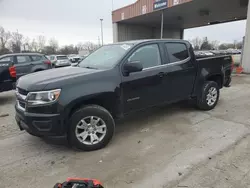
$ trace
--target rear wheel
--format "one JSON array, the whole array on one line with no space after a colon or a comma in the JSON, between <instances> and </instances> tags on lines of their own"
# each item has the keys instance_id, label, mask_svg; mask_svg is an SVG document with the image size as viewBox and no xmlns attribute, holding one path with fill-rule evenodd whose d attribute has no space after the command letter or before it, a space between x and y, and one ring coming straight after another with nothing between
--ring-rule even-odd
<instances>
[{"instance_id":1,"label":"rear wheel","mask_svg":"<svg viewBox=\"0 0 250 188\"><path fill-rule=\"evenodd\" d=\"M202 110L210 110L214 108L217 105L219 98L220 93L219 88L217 83L213 81L209 81L205 82L202 88L202 90L200 96L197 100L197 107Z\"/></svg>"},{"instance_id":2,"label":"rear wheel","mask_svg":"<svg viewBox=\"0 0 250 188\"><path fill-rule=\"evenodd\" d=\"M104 147L109 143L113 136L115 128L115 124L113 119L110 113L104 108L100 106L96 105L90 105L82 108L74 113L71 118L70 126L68 134L68 138L71 145L79 149L86 151L90 151L100 149Z\"/></svg>"}]
</instances>

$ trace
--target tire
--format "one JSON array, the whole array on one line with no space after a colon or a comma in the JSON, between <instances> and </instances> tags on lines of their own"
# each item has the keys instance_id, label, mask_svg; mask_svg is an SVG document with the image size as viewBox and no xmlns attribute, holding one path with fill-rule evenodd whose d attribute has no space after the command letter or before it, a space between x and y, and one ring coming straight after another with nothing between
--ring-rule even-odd
<instances>
[{"instance_id":1,"label":"tire","mask_svg":"<svg viewBox=\"0 0 250 188\"><path fill-rule=\"evenodd\" d=\"M230 87L231 85L232 78L230 77L229 77L224 86L226 87Z\"/></svg>"},{"instance_id":2,"label":"tire","mask_svg":"<svg viewBox=\"0 0 250 188\"><path fill-rule=\"evenodd\" d=\"M68 132L68 140L70 145L77 148L78 149L86 151L91 151L100 149L105 147L111 140L114 134L115 128L115 123L113 118L111 114L104 108L100 106L96 105L87 105L73 113L70 120L70 126ZM93 135L99 136L98 137L100 141L98 142L99 141L95 139L95 143L91 141ZM97 121L96 126L91 124L90 121L94 120L96 123ZM104 126L105 124L106 128L97 128L98 127ZM102 132L106 132L103 134L99 133L100 129L101 129ZM83 136L78 136L83 133L85 135ZM91 126L95 126L95 131L94 128ZM86 132L88 136L86 138ZM82 128L77 128L80 126ZM83 142L88 142L87 144ZM98 122L98 118L100 119ZM85 122L85 124L82 123Z\"/></svg>"},{"instance_id":3,"label":"tire","mask_svg":"<svg viewBox=\"0 0 250 188\"><path fill-rule=\"evenodd\" d=\"M202 89L201 93L197 100L197 104L196 105L199 109L208 111L209 110L213 109L217 104L219 99L220 93L219 87L217 83L213 81L209 81L205 82L202 88ZM211 95L213 96L213 99L209 101L208 98L209 92L211 92L213 90L212 94L213 93L217 92L217 96L214 95L216 94Z\"/></svg>"}]
</instances>

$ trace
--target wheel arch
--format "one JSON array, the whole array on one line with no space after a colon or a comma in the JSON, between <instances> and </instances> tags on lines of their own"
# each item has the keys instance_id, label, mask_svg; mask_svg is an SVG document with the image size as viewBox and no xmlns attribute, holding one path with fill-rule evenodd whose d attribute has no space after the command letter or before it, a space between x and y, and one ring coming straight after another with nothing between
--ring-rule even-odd
<instances>
[{"instance_id":1,"label":"wheel arch","mask_svg":"<svg viewBox=\"0 0 250 188\"><path fill-rule=\"evenodd\" d=\"M103 92L105 93L100 93L93 95L86 96L78 98L72 101L70 105L68 105L68 118L70 118L74 112L86 105L98 105L104 108L110 112L112 116L115 116L116 114L116 98L115 93L111 92Z\"/></svg>"},{"instance_id":2,"label":"wheel arch","mask_svg":"<svg viewBox=\"0 0 250 188\"><path fill-rule=\"evenodd\" d=\"M205 79L205 81L213 81L217 83L220 89L221 88L223 87L223 84L224 80L222 75L220 74L211 74L213 75L208 75Z\"/></svg>"}]
</instances>

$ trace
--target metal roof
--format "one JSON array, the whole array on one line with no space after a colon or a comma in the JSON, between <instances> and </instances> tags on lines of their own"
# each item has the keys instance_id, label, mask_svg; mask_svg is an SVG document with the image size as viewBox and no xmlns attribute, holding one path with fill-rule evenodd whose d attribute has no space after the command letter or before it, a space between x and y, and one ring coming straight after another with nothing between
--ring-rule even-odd
<instances>
[{"instance_id":1,"label":"metal roof","mask_svg":"<svg viewBox=\"0 0 250 188\"><path fill-rule=\"evenodd\" d=\"M193 1L191 0L137 0L136 2L132 4L113 11L112 14L112 21L114 22L118 22L132 18L143 15L148 14L154 12L158 12L161 10L170 8L174 6L189 2ZM164 3L165 1L166 5L166 6L155 8L155 5Z\"/></svg>"},{"instance_id":2,"label":"metal roof","mask_svg":"<svg viewBox=\"0 0 250 188\"><path fill-rule=\"evenodd\" d=\"M169 0L169 7L154 11L152 8L148 9L146 13L142 14L141 10L144 5L142 4L147 3L152 7L154 0L138 0L135 4L119 9L113 12L113 23L140 25L154 27L159 27L161 20L161 15L163 11L164 17L164 28L180 28L184 29L215 24L246 19L247 15L247 6L248 0L191 0L179 1L179 4L175 5L172 3L176 0ZM132 11L137 8L139 12L135 13ZM121 19L121 16L124 12L123 19Z\"/></svg>"}]
</instances>

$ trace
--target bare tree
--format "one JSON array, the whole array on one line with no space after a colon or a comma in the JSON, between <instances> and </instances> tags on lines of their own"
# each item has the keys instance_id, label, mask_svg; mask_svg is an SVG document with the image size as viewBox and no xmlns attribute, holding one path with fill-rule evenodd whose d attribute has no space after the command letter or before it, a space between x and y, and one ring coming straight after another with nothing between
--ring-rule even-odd
<instances>
[{"instance_id":1,"label":"bare tree","mask_svg":"<svg viewBox=\"0 0 250 188\"><path fill-rule=\"evenodd\" d=\"M215 40L210 42L212 49L217 50L219 46L219 41Z\"/></svg>"},{"instance_id":2,"label":"bare tree","mask_svg":"<svg viewBox=\"0 0 250 188\"><path fill-rule=\"evenodd\" d=\"M242 49L243 47L243 42L241 41L239 42L237 42L236 47L238 49Z\"/></svg>"},{"instance_id":3,"label":"bare tree","mask_svg":"<svg viewBox=\"0 0 250 188\"><path fill-rule=\"evenodd\" d=\"M6 49L6 45L9 40L11 37L11 35L9 31L5 31L3 27L1 25L0 27L0 48L2 49Z\"/></svg>"},{"instance_id":4,"label":"bare tree","mask_svg":"<svg viewBox=\"0 0 250 188\"><path fill-rule=\"evenodd\" d=\"M38 52L38 44L34 38L31 43L30 43L32 51Z\"/></svg>"},{"instance_id":5,"label":"bare tree","mask_svg":"<svg viewBox=\"0 0 250 188\"><path fill-rule=\"evenodd\" d=\"M201 46L203 42L203 40L201 38L197 37L193 39L189 42L193 45L194 50L200 50Z\"/></svg>"},{"instance_id":6,"label":"bare tree","mask_svg":"<svg viewBox=\"0 0 250 188\"><path fill-rule=\"evenodd\" d=\"M85 42L82 47L82 50L89 50L87 51L91 52L98 48L98 45L91 42Z\"/></svg>"},{"instance_id":7,"label":"bare tree","mask_svg":"<svg viewBox=\"0 0 250 188\"><path fill-rule=\"evenodd\" d=\"M59 46L58 41L54 38L53 38L49 40L49 45L52 49L53 53L57 53L55 52L57 51Z\"/></svg>"},{"instance_id":8,"label":"bare tree","mask_svg":"<svg viewBox=\"0 0 250 188\"><path fill-rule=\"evenodd\" d=\"M210 42L207 37L204 37L202 43L200 47L200 50L212 50L212 46Z\"/></svg>"},{"instance_id":9,"label":"bare tree","mask_svg":"<svg viewBox=\"0 0 250 188\"><path fill-rule=\"evenodd\" d=\"M46 39L45 36L41 35L40 34L37 38L37 42L39 50L40 51L42 51L44 48L46 43Z\"/></svg>"},{"instance_id":10,"label":"bare tree","mask_svg":"<svg viewBox=\"0 0 250 188\"><path fill-rule=\"evenodd\" d=\"M78 50L83 50L84 48L84 44L81 42L79 42L76 46L77 50L80 51Z\"/></svg>"},{"instance_id":11,"label":"bare tree","mask_svg":"<svg viewBox=\"0 0 250 188\"><path fill-rule=\"evenodd\" d=\"M32 51L31 43L30 42L30 38L29 37L25 37L23 41L24 49L26 51Z\"/></svg>"},{"instance_id":12,"label":"bare tree","mask_svg":"<svg viewBox=\"0 0 250 188\"><path fill-rule=\"evenodd\" d=\"M12 51L15 52L21 52L21 48L23 40L23 35L21 34L17 31L18 32L12 32L11 35Z\"/></svg>"}]
</instances>

